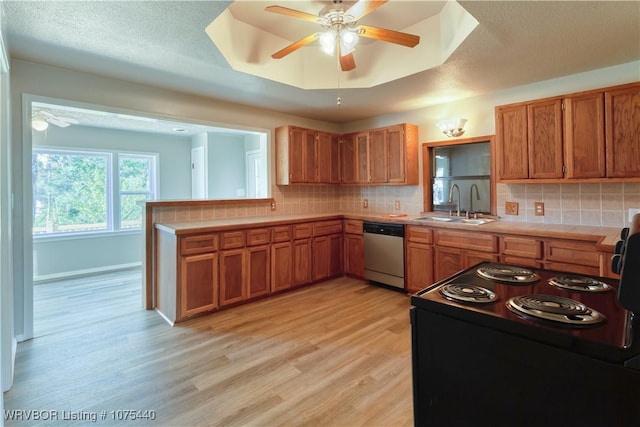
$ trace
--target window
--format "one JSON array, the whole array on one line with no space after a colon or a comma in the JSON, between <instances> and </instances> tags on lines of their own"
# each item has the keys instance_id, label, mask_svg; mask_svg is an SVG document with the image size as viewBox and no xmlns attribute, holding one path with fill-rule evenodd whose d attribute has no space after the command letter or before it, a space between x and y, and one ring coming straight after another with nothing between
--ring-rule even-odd
<instances>
[{"instance_id":1,"label":"window","mask_svg":"<svg viewBox=\"0 0 640 427\"><path fill-rule=\"evenodd\" d=\"M34 149L32 159L33 185L33 236L60 235L93 232L110 232L140 228L142 221L142 209L136 202L143 200L151 200L155 198L156 155L41 149Z\"/></svg>"}]
</instances>

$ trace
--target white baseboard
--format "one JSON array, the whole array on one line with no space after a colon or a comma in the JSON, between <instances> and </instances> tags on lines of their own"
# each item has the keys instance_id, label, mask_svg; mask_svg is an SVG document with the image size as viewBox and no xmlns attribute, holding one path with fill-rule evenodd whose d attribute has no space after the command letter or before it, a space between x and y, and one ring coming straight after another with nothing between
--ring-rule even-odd
<instances>
[{"instance_id":1,"label":"white baseboard","mask_svg":"<svg viewBox=\"0 0 640 427\"><path fill-rule=\"evenodd\" d=\"M35 283L41 283L51 281L85 276L130 269L138 268L142 266L142 262L136 262L134 263L121 264L89 269L77 270L58 273L34 276L33 281Z\"/></svg>"}]
</instances>

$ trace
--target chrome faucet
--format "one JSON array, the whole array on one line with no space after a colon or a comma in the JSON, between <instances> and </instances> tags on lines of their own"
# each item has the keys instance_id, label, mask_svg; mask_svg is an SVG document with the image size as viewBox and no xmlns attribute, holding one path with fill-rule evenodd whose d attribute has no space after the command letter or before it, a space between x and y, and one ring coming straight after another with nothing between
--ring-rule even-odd
<instances>
[{"instance_id":1,"label":"chrome faucet","mask_svg":"<svg viewBox=\"0 0 640 427\"><path fill-rule=\"evenodd\" d=\"M454 183L454 184L451 185L450 190L449 196L448 203L453 203L453 193L454 187L457 191L457 215L459 218L460 214L460 190L458 185Z\"/></svg>"},{"instance_id":2,"label":"chrome faucet","mask_svg":"<svg viewBox=\"0 0 640 427\"><path fill-rule=\"evenodd\" d=\"M471 211L472 213L473 211L473 190L475 187L476 196L476 200L480 200L479 189L478 191L478 187L475 183L471 185L470 190L470 199L469 208L467 212L467 217Z\"/></svg>"}]
</instances>

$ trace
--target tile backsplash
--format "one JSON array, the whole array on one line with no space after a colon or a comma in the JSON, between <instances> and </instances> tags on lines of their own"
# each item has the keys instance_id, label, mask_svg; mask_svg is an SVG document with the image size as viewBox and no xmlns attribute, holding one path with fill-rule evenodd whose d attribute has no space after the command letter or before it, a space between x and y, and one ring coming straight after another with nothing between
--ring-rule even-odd
<instances>
[{"instance_id":1,"label":"tile backsplash","mask_svg":"<svg viewBox=\"0 0 640 427\"><path fill-rule=\"evenodd\" d=\"M237 204L185 207L154 207L154 221L176 221L218 219L275 215L338 212L358 212L375 214L396 213L418 214L423 211L422 186L372 186L308 185L274 186L271 192L276 203L276 211L271 211L269 203L244 203L240 200ZM588 225L614 227L625 227L628 223L628 209L640 207L640 183L584 183L580 184L497 184L497 213L504 221L556 224ZM519 215L505 215L505 201L519 202ZM534 202L544 202L544 216L534 216ZM368 202L368 208L362 206L365 198ZM397 200L401 209L394 208Z\"/></svg>"},{"instance_id":2,"label":"tile backsplash","mask_svg":"<svg viewBox=\"0 0 640 427\"><path fill-rule=\"evenodd\" d=\"M640 208L640 183L577 183L573 184L497 184L497 213L504 220L521 222L559 224L586 225L614 227L625 227L628 223L628 209L633 208ZM505 201L519 202L519 216L505 215ZM544 202L544 216L536 216L534 210L534 202Z\"/></svg>"}]
</instances>

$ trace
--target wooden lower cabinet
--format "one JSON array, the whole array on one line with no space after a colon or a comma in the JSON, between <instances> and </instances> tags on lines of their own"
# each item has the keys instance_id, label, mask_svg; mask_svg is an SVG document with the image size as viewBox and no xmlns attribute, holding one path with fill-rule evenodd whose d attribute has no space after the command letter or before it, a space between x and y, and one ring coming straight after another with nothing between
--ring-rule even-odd
<instances>
[{"instance_id":1,"label":"wooden lower cabinet","mask_svg":"<svg viewBox=\"0 0 640 427\"><path fill-rule=\"evenodd\" d=\"M182 257L180 263L180 306L175 321L179 320L204 312L213 310L218 307L218 253L205 253L203 254L193 255Z\"/></svg>"},{"instance_id":2,"label":"wooden lower cabinet","mask_svg":"<svg viewBox=\"0 0 640 427\"><path fill-rule=\"evenodd\" d=\"M355 234L344 234L344 256L345 264L344 266L345 274L359 278L364 278L364 238L362 234L359 235Z\"/></svg>"},{"instance_id":3,"label":"wooden lower cabinet","mask_svg":"<svg viewBox=\"0 0 640 427\"><path fill-rule=\"evenodd\" d=\"M310 237L305 239L295 240L293 243L293 285L296 286L306 284L312 282L312 269L311 265L312 255L312 245Z\"/></svg>"},{"instance_id":4,"label":"wooden lower cabinet","mask_svg":"<svg viewBox=\"0 0 640 427\"><path fill-rule=\"evenodd\" d=\"M293 245L291 241L283 242L271 244L271 291L275 292L291 288L293 284L293 271L292 267L293 255Z\"/></svg>"},{"instance_id":5,"label":"wooden lower cabinet","mask_svg":"<svg viewBox=\"0 0 640 427\"><path fill-rule=\"evenodd\" d=\"M220 305L223 306L239 302L246 299L247 295L245 283L245 248L240 249L228 250L220 252Z\"/></svg>"},{"instance_id":6,"label":"wooden lower cabinet","mask_svg":"<svg viewBox=\"0 0 640 427\"><path fill-rule=\"evenodd\" d=\"M329 277L340 276L343 272L343 241L342 234L334 234L329 236Z\"/></svg>"},{"instance_id":7,"label":"wooden lower cabinet","mask_svg":"<svg viewBox=\"0 0 640 427\"><path fill-rule=\"evenodd\" d=\"M435 281L440 281L460 271L471 267L479 263L486 261L493 262L497 262L499 258L498 254L478 251L460 249L456 248L434 246L435 256L434 263Z\"/></svg>"},{"instance_id":8,"label":"wooden lower cabinet","mask_svg":"<svg viewBox=\"0 0 640 427\"><path fill-rule=\"evenodd\" d=\"M434 283L433 260L433 249L432 245L422 243L418 243L409 241L406 246L406 257L405 278L406 288L409 293L414 293Z\"/></svg>"},{"instance_id":9,"label":"wooden lower cabinet","mask_svg":"<svg viewBox=\"0 0 640 427\"><path fill-rule=\"evenodd\" d=\"M269 294L271 290L270 287L270 249L269 245L260 245L246 248L246 277L248 297L249 299Z\"/></svg>"},{"instance_id":10,"label":"wooden lower cabinet","mask_svg":"<svg viewBox=\"0 0 640 427\"><path fill-rule=\"evenodd\" d=\"M328 279L330 277L336 276L342 273L342 259L343 255L342 244L342 234L335 234L315 237L313 238L313 281Z\"/></svg>"}]
</instances>

